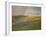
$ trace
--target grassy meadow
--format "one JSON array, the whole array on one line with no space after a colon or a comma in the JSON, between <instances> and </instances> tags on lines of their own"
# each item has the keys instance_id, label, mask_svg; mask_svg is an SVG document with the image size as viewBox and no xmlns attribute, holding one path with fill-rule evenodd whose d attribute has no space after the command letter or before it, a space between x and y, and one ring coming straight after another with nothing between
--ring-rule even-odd
<instances>
[{"instance_id":1,"label":"grassy meadow","mask_svg":"<svg viewBox=\"0 0 46 37\"><path fill-rule=\"evenodd\" d=\"M12 31L16 31L25 30L40 30L41 28L41 16L12 16Z\"/></svg>"}]
</instances>

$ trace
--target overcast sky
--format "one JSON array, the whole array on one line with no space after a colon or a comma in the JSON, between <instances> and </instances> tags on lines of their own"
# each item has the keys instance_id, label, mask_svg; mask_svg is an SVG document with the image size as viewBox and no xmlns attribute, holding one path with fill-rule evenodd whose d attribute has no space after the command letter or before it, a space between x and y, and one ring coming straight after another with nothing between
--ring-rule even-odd
<instances>
[{"instance_id":1,"label":"overcast sky","mask_svg":"<svg viewBox=\"0 0 46 37\"><path fill-rule=\"evenodd\" d=\"M20 6L12 6L12 16L23 15L41 15L41 7L32 7Z\"/></svg>"}]
</instances>

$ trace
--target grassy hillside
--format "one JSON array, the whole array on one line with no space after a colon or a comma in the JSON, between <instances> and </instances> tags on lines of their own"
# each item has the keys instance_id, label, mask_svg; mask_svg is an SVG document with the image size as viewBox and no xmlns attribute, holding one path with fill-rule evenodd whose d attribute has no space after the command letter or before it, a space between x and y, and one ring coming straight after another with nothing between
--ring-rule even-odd
<instances>
[{"instance_id":1,"label":"grassy hillside","mask_svg":"<svg viewBox=\"0 0 46 37\"><path fill-rule=\"evenodd\" d=\"M41 29L41 16L20 16L22 17L18 16L12 16L12 31L24 30L37 30ZM15 24L21 22L19 23L23 22L27 22L27 24L25 25L19 26ZM28 23L28 21L32 21L30 22L31 24Z\"/></svg>"}]
</instances>

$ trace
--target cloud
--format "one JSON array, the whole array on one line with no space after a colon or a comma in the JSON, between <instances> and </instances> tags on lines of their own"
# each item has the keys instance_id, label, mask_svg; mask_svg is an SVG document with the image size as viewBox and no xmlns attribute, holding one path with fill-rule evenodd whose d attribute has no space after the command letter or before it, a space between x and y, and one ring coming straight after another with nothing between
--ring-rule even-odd
<instances>
[{"instance_id":1,"label":"cloud","mask_svg":"<svg viewBox=\"0 0 46 37\"><path fill-rule=\"evenodd\" d=\"M33 7L21 6L12 6L12 14L13 16L20 15L41 15L41 7Z\"/></svg>"}]
</instances>

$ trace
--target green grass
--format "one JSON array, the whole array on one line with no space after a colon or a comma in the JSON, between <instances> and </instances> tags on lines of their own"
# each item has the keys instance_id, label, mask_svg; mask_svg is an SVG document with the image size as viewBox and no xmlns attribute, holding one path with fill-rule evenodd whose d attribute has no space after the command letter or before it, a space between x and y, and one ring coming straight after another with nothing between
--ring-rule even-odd
<instances>
[{"instance_id":1,"label":"green grass","mask_svg":"<svg viewBox=\"0 0 46 37\"><path fill-rule=\"evenodd\" d=\"M28 16L17 18L14 16L13 16L12 20L15 20L11 22L14 22L12 23L12 31L16 31L23 30L40 30L41 28L41 16ZM32 21L32 24L27 26L22 26L20 27L21 26L17 27L16 24L13 24L15 22L22 22L23 21Z\"/></svg>"}]
</instances>

